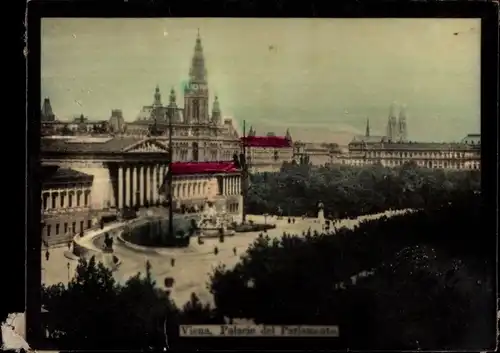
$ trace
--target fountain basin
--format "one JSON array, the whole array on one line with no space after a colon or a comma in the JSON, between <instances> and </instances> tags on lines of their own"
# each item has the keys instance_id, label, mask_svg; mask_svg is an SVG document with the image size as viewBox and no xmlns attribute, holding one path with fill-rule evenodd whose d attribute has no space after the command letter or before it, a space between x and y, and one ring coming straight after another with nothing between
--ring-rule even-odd
<instances>
[{"instance_id":1,"label":"fountain basin","mask_svg":"<svg viewBox=\"0 0 500 353\"><path fill-rule=\"evenodd\" d=\"M157 216L152 216L145 218L139 222L125 228L121 234L121 238L126 242L140 246L160 248L162 247L171 248L188 247L190 242L190 237L196 234L196 226L199 220L199 215L188 214L190 215L174 215L173 224L173 235L169 234L169 219Z\"/></svg>"}]
</instances>

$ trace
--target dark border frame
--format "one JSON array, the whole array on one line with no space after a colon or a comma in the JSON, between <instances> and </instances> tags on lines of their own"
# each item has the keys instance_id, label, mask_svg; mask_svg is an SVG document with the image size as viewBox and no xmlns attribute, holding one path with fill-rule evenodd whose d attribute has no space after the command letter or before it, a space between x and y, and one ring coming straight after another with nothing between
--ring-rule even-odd
<instances>
[{"instance_id":1,"label":"dark border frame","mask_svg":"<svg viewBox=\"0 0 500 353\"><path fill-rule=\"evenodd\" d=\"M195 2L187 0L166 4L145 1L140 3L136 0L68 2L39 0L28 2L27 24L28 38L28 92L27 131L28 165L27 186L26 303L26 324L27 340L34 349L43 349L45 345L40 328L41 245L40 240L40 182L41 172L39 160L40 150L40 18L45 17L234 17L388 17L411 18L482 18L481 61L482 68L481 84L482 178L485 202L485 214L488 220L484 230L492 234L492 243L486 245L494 251L493 242L498 246L496 235L497 197L496 182L498 141L496 137L498 116L498 4L491 2L368 2L353 1L347 2L311 1L307 3L289 1L227 0L223 2ZM331 341L327 339L306 340L302 339L227 339L222 340L204 339L188 340L187 346L209 349L239 350L260 349L280 349L291 348L295 350L328 349Z\"/></svg>"}]
</instances>

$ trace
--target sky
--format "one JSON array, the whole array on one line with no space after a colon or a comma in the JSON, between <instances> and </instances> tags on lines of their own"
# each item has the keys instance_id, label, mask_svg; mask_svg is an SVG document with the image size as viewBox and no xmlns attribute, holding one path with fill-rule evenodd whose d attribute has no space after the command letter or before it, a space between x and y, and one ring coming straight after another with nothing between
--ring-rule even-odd
<instances>
[{"instance_id":1,"label":"sky","mask_svg":"<svg viewBox=\"0 0 500 353\"><path fill-rule=\"evenodd\" d=\"M231 117L240 129L244 121L261 135L270 131L283 136L288 127L294 140L346 143L355 135L363 134L369 117L371 135L384 134L391 104L407 106L408 139L415 141L458 141L467 134L480 132L480 19L248 19L210 18L64 19L42 19L41 88L42 98L49 97L57 119L65 120L81 114L97 120L109 119L112 109L122 109L126 122L135 120L142 106L152 104L155 85L159 85L165 103L172 86L177 90L178 104L183 106L182 87L187 80L198 29L201 35L207 68L211 102L218 96L223 116Z\"/></svg>"}]
</instances>

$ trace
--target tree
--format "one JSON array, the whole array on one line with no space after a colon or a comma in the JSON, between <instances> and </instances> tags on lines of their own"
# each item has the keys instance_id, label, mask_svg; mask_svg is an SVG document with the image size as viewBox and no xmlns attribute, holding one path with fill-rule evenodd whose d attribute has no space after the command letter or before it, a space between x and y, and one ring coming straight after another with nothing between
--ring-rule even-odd
<instances>
[{"instance_id":1,"label":"tree","mask_svg":"<svg viewBox=\"0 0 500 353\"><path fill-rule=\"evenodd\" d=\"M108 333L116 332L109 329L115 322L115 318L119 311L115 311L117 295L115 282L110 271L100 263L96 264L94 256L88 261L80 260L76 270L76 275L66 288L63 284L42 288L42 304L49 312L48 330L53 339L59 336L59 341L63 347L73 346L87 348L99 345L111 348L110 343L113 339ZM83 332L80 327L86 327ZM96 316L101 319L96 321Z\"/></svg>"},{"instance_id":2,"label":"tree","mask_svg":"<svg viewBox=\"0 0 500 353\"><path fill-rule=\"evenodd\" d=\"M431 170L418 167L413 162L394 169L378 165L359 167L332 165L313 168L302 157L301 164L284 163L279 172L250 175L252 187L247 196L245 206L248 213L255 214L274 213L276 209L289 203L293 194L294 204L289 216L299 216L314 213L317 200L322 200L328 212L336 212L340 215L354 217L362 214L380 212L390 209L431 207L436 208L448 201L453 194L480 190L480 171L451 171Z\"/></svg>"},{"instance_id":3,"label":"tree","mask_svg":"<svg viewBox=\"0 0 500 353\"><path fill-rule=\"evenodd\" d=\"M419 348L457 347L457 339L466 329L472 310L469 303L470 295L462 291L453 278L445 274L463 270L451 259L458 257L462 259L473 258L483 262L489 257L479 247L470 245L480 242L468 235L481 223L480 198L471 195L466 199L462 197L450 200L450 204L437 210L425 210L393 217L364 222L353 230L341 229L334 235L308 233L301 237L285 234L281 239L257 238L233 270L221 266L215 269L211 277L210 289L220 314L230 318L246 318L262 324L306 324L340 325L342 332L337 348L415 349ZM359 276L367 271L375 273L363 279ZM481 273L476 270L476 275L492 277L493 273Z\"/></svg>"},{"instance_id":4,"label":"tree","mask_svg":"<svg viewBox=\"0 0 500 353\"><path fill-rule=\"evenodd\" d=\"M152 277L150 262L146 263L145 276L139 273L131 278L123 285L116 284L110 271L92 257L89 261L81 260L78 265L75 278L67 286L60 284L42 288L42 304L48 311L47 329L59 349L97 349L163 349L165 342L165 327L172 348L179 344L178 327L181 322L195 323L223 323L223 319L210 307L200 304L196 297L192 297L191 303L183 310L179 310L170 298L168 292L158 287Z\"/></svg>"}]
</instances>

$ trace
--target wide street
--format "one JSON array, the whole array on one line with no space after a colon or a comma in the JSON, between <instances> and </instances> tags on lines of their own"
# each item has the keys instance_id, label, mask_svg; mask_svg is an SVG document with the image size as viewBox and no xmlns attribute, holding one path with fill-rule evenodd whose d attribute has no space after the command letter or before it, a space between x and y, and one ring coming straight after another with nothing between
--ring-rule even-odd
<instances>
[{"instance_id":1,"label":"wide street","mask_svg":"<svg viewBox=\"0 0 500 353\"><path fill-rule=\"evenodd\" d=\"M220 243L218 238L204 239L204 244L199 245L196 240L192 240L189 248L179 249L167 249L156 251L141 251L129 248L115 240L114 251L122 262L118 270L114 272L116 280L121 283L125 283L127 279L139 272L144 273L147 260L152 264L152 274L158 286L163 286L165 277L173 277L175 282L170 294L177 305L184 305L190 298L191 293L195 292L202 302L212 302L212 297L207 288L209 275L216 266L222 263L229 267L233 267L248 247L258 236L258 232L251 233L240 233L230 237L226 237L224 242ZM50 249L50 257L48 262L42 253L42 281L47 284L68 283L68 263L70 264L69 273L72 278L77 264L77 260L69 260L63 255L67 248L63 248ZM267 231L270 238L280 237L285 232L291 234L300 234L308 229L321 231L321 225L315 222L315 219L306 219L296 218L295 224L288 224L287 219L279 220L268 217L267 223L277 223L277 228ZM337 227L345 226L351 228L366 218L377 218L385 214L374 215L361 217L355 220L343 220L338 223ZM247 218L256 222L264 222L264 216L251 216ZM171 267L171 258L175 258L175 266ZM213 254L215 245L219 251L217 255ZM238 249L235 257L233 252L234 248ZM388 211L386 215L391 215Z\"/></svg>"}]
</instances>

